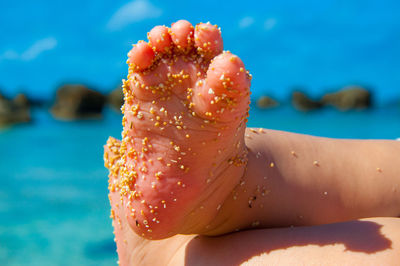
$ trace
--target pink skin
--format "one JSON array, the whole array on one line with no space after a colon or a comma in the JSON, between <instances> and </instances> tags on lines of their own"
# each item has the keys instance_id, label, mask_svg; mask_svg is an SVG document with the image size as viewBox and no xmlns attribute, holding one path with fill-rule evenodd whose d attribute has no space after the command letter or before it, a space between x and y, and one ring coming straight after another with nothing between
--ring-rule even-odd
<instances>
[{"instance_id":1,"label":"pink skin","mask_svg":"<svg viewBox=\"0 0 400 266\"><path fill-rule=\"evenodd\" d=\"M155 52L167 52L167 51L171 46L171 44L172 40L170 35L168 32L168 28L164 26L156 26L149 32L148 37L150 46L152 47Z\"/></svg>"},{"instance_id":2,"label":"pink skin","mask_svg":"<svg viewBox=\"0 0 400 266\"><path fill-rule=\"evenodd\" d=\"M188 21L180 20L172 25L170 30L163 26L154 27L148 35L150 43L140 42L129 52L129 71L128 80L124 82L125 102L123 123L124 127L121 149L123 179L114 185L120 191L126 211L128 223L137 234L150 239L160 239L180 233L203 232L211 222L225 199L237 184L245 168L244 162L246 153L244 142L245 121L248 109L249 99L250 77L240 59L230 53L222 53L222 40L219 29L209 24L200 24L195 29Z\"/></svg>"},{"instance_id":3,"label":"pink skin","mask_svg":"<svg viewBox=\"0 0 400 266\"><path fill-rule=\"evenodd\" d=\"M200 23L196 28L194 37L196 46L200 53L203 53L212 58L217 55L223 51L223 42L220 31L216 25L212 25L209 23Z\"/></svg>"},{"instance_id":4,"label":"pink skin","mask_svg":"<svg viewBox=\"0 0 400 266\"><path fill-rule=\"evenodd\" d=\"M371 218L317 226L304 226L316 223L314 219L318 217L318 224L351 219L362 216L387 215L399 214L399 194L392 194L398 183L397 169L398 160L390 155L400 152L400 147L397 142L368 141L334 140L304 136L282 132L268 131L268 134L254 135L247 139L247 143L253 151L254 158L250 155L245 186L250 193L252 185L260 185L259 174L268 176L268 187L274 195L269 195L263 209L259 209L260 199L253 203L253 209L243 208L244 202L239 195L234 205L235 211L227 215L222 214L223 219L238 226L241 222L250 223L253 211L266 216L260 220L263 227L280 226L277 228L248 230L211 238L192 235L178 235L159 241L151 241L137 235L128 224L119 193L110 189L110 198L115 237L120 265L238 265L246 261L248 265L273 265L277 264L290 265L299 263L321 265L370 265L397 265L400 258L400 218ZM117 180L120 167L120 142L111 137L105 147L105 157L106 165L110 170L110 184ZM271 148L276 166L287 166L279 172L284 176L263 170L262 157L257 157L258 151L266 151L264 145ZM329 188L329 194L342 194L340 200L353 205L350 209L351 214L345 214L347 208L338 202L333 205L330 201L338 199L323 200L316 194ZM334 165L352 166L345 190L338 187L343 181L343 171L338 166L330 169L323 163L326 159ZM308 157L321 159L320 171L313 171L307 164ZM384 169L378 178L368 169L372 162L377 163ZM381 153L373 158L364 150L376 151L377 143ZM291 216L300 214L304 215L301 221L295 222ZM286 227L288 222L303 226L296 227ZM296 147L297 158L288 151ZM363 205L368 206L369 215L365 213ZM306 159L299 164L292 161ZM369 186L368 178L373 182L373 186ZM331 213L336 217L328 217L327 213ZM334 146L329 145L331 141L336 142ZM338 177L341 182L335 182ZM321 147L322 154L318 154ZM339 151L342 156L337 156ZM316 177L320 182L315 182ZM216 219L217 224L222 224Z\"/></svg>"},{"instance_id":5,"label":"pink skin","mask_svg":"<svg viewBox=\"0 0 400 266\"><path fill-rule=\"evenodd\" d=\"M185 20L180 20L172 24L171 29L171 35L173 43L180 49L184 49L189 47L193 42L193 39L194 29L190 22L189 22Z\"/></svg>"},{"instance_id":6,"label":"pink skin","mask_svg":"<svg viewBox=\"0 0 400 266\"><path fill-rule=\"evenodd\" d=\"M206 109L224 120L234 119L238 116L242 115L242 113L248 106L248 102L240 100L236 95L243 96L247 96L249 85L250 87L249 79L246 78L247 74L245 70L243 62L236 56L228 53L224 53L215 57L209 67L207 74L207 80L205 80L204 84L200 90L202 97L194 97L194 103L202 109ZM237 99L236 104L239 106L234 110L226 113L224 109L218 109L218 106L213 101L215 95L221 96L225 95L233 99ZM209 91L211 87L213 91Z\"/></svg>"},{"instance_id":7,"label":"pink skin","mask_svg":"<svg viewBox=\"0 0 400 266\"><path fill-rule=\"evenodd\" d=\"M129 63L132 64L137 67L137 70L142 70L148 67L152 64L154 57L154 53L151 47L146 42L142 41L139 41L137 45L136 44L128 54L129 58Z\"/></svg>"}]
</instances>

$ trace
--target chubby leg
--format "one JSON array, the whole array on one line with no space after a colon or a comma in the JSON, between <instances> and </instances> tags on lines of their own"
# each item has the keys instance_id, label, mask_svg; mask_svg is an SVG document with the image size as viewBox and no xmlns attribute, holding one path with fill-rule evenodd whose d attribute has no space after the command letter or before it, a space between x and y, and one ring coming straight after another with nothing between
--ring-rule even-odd
<instances>
[{"instance_id":1,"label":"chubby leg","mask_svg":"<svg viewBox=\"0 0 400 266\"><path fill-rule=\"evenodd\" d=\"M189 235L176 235L167 239L159 240L148 240L139 236L133 231L128 223L126 210L121 203L120 194L112 188L109 195L112 208L111 215L113 222L118 254L121 265L152 265L156 264L165 265L266 265L291 265L296 264L339 265L373 264L395 265L400 259L400 218L372 218L314 226L292 227L269 229L256 229L232 233L222 236L212 237ZM114 139L110 138L105 149L106 164L110 169L110 188L120 177L120 154L118 150L120 142ZM323 209L323 203L320 207L317 203L317 208ZM272 214L279 216L278 212L273 213L271 209ZM286 211L290 214L290 210L283 210L282 214ZM246 216L242 216L242 220L246 220ZM288 190L283 186L283 191ZM288 196L283 192L283 197Z\"/></svg>"},{"instance_id":2,"label":"chubby leg","mask_svg":"<svg viewBox=\"0 0 400 266\"><path fill-rule=\"evenodd\" d=\"M111 191L109 196L112 209L111 213L120 265L228 265L291 265L295 264L338 265L357 265L361 264L382 265L396 265L400 259L400 218L372 218L318 226L278 228L272 229L256 229L229 234L217 237L212 237L189 235L178 235L162 240L148 240L137 235L128 225L126 209L120 203L120 194L116 191ZM120 160L120 155L117 149L119 142L111 138L105 150L109 162ZM118 167L110 172L110 184L120 178ZM118 166L118 161L114 164Z\"/></svg>"},{"instance_id":3,"label":"chubby leg","mask_svg":"<svg viewBox=\"0 0 400 266\"><path fill-rule=\"evenodd\" d=\"M362 218L383 216L390 217L400 217L400 143L396 141L382 140L351 140L323 138L272 130L260 129L247 129L246 135L246 144L249 151L247 169L240 182L227 199L221 209L220 214L211 226L215 231L210 231L210 235L216 235L237 229L326 224Z\"/></svg>"},{"instance_id":4,"label":"chubby leg","mask_svg":"<svg viewBox=\"0 0 400 266\"><path fill-rule=\"evenodd\" d=\"M208 237L200 236L189 241L185 248L185 258L177 258L180 262L184 261L184 265L318 265L397 265L400 260L400 218L370 218L366 219L323 225L302 227L267 229L257 229L239 232L217 237Z\"/></svg>"}]
</instances>

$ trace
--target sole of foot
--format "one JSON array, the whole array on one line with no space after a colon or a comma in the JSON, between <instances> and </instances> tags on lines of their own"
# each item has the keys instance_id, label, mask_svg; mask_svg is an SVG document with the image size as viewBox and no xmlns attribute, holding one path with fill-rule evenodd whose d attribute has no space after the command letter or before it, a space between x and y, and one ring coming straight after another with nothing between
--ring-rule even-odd
<instances>
[{"instance_id":1,"label":"sole of foot","mask_svg":"<svg viewBox=\"0 0 400 266\"><path fill-rule=\"evenodd\" d=\"M156 26L148 34L149 42L139 41L128 54L129 75L123 82L124 102L123 108L123 130L121 143L111 137L107 143L107 150L118 151L119 156L110 156L106 151L105 156L106 166L110 171L109 188L111 192L119 191L127 217L128 223L137 234L149 239L161 239L177 234L205 233L219 225L213 224L229 194L238 183L244 172L247 161L247 150L244 143L244 135L249 107L250 83L251 77L240 58L228 52L223 52L223 44L220 29L214 25L201 23L193 27L188 21L180 20L168 27Z\"/></svg>"}]
</instances>

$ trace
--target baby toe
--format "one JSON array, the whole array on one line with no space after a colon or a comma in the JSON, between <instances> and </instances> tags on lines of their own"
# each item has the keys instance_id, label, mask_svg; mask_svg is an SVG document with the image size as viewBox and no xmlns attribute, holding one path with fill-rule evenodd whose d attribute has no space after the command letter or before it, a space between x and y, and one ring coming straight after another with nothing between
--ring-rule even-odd
<instances>
[{"instance_id":1,"label":"baby toe","mask_svg":"<svg viewBox=\"0 0 400 266\"><path fill-rule=\"evenodd\" d=\"M176 46L180 49L184 49L190 47L193 43L194 42L193 37L194 33L194 29L191 23L185 20L180 20L172 24L171 29L171 34L172 40Z\"/></svg>"},{"instance_id":2,"label":"baby toe","mask_svg":"<svg viewBox=\"0 0 400 266\"><path fill-rule=\"evenodd\" d=\"M152 63L155 55L153 50L152 49L149 45L149 44L143 41L139 41L136 45L134 45L130 52L128 54L129 60L128 58L128 63L133 65L133 70L138 71L143 70L151 66Z\"/></svg>"},{"instance_id":3,"label":"baby toe","mask_svg":"<svg viewBox=\"0 0 400 266\"><path fill-rule=\"evenodd\" d=\"M154 51L159 52L167 52L169 49L171 45L172 41L171 37L169 33L169 29L167 27L163 26L156 26L148 33L148 37L150 46L152 47Z\"/></svg>"},{"instance_id":4,"label":"baby toe","mask_svg":"<svg viewBox=\"0 0 400 266\"><path fill-rule=\"evenodd\" d=\"M201 23L196 26L194 36L195 41L195 45L199 53L205 56L210 58L214 57L219 54L223 51L223 42L220 29L216 25L212 25L209 23Z\"/></svg>"}]
</instances>

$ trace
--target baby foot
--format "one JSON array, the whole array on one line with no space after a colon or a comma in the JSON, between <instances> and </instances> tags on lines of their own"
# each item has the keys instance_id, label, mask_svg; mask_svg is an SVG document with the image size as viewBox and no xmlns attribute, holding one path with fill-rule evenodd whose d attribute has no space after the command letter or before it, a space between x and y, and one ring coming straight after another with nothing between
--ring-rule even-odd
<instances>
[{"instance_id":1,"label":"baby foot","mask_svg":"<svg viewBox=\"0 0 400 266\"><path fill-rule=\"evenodd\" d=\"M109 158L105 152L106 164L113 176L121 175L120 179L110 179L109 191L119 191L130 227L138 234L150 239L165 238L176 234L203 233L213 229L209 226L216 217L229 194L238 183L245 170L247 149L244 144L244 134L249 105L250 76L239 58L229 52L222 52L223 46L220 30L215 25L199 23L195 28L187 21L181 20L171 25L170 29L164 26L156 26L148 34L149 43L140 40L128 54L129 73L128 78L123 84L124 100L122 142L108 141L108 149L119 150L120 156Z\"/></svg>"}]
</instances>

